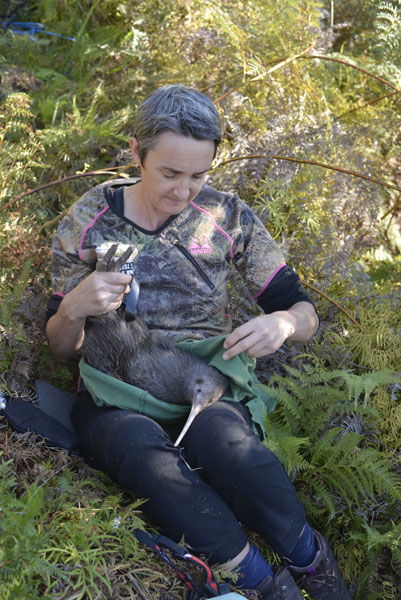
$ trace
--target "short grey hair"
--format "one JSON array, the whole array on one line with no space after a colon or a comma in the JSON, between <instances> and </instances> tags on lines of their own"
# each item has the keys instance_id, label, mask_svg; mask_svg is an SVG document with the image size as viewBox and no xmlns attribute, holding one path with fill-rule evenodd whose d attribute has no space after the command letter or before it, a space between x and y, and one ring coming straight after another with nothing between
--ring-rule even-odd
<instances>
[{"instance_id":1,"label":"short grey hair","mask_svg":"<svg viewBox=\"0 0 401 600\"><path fill-rule=\"evenodd\" d=\"M192 137L197 140L212 140L215 145L214 157L221 139L221 124L219 115L211 100L201 93L192 88L182 85L169 84L160 88L148 96L138 108L134 129L134 135L137 140L141 163L145 160L148 151L154 147L160 134L167 131L187 137Z\"/></svg>"}]
</instances>

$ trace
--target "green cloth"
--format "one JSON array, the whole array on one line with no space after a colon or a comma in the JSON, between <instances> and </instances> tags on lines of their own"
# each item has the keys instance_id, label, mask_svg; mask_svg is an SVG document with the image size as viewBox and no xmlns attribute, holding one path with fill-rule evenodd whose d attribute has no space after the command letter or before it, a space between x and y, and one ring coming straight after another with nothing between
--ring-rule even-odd
<instances>
[{"instance_id":1,"label":"green cloth","mask_svg":"<svg viewBox=\"0 0 401 600\"><path fill-rule=\"evenodd\" d=\"M221 399L226 401L237 402L243 402L249 411L253 424L259 426L265 436L264 422L266 414L274 411L277 399L266 392L263 385L259 382L254 372L256 363L255 359L250 359L245 352L229 360L225 360L221 357L225 351L223 344L227 336L222 335L200 340L186 340L177 344L180 348L194 353L228 377L229 387ZM81 376L87 389L98 406L113 406L123 409L134 410L150 417L162 423L177 422L183 419L188 413L190 407L186 406L168 403L158 400L148 392L105 374L89 366L81 359L79 364Z\"/></svg>"}]
</instances>

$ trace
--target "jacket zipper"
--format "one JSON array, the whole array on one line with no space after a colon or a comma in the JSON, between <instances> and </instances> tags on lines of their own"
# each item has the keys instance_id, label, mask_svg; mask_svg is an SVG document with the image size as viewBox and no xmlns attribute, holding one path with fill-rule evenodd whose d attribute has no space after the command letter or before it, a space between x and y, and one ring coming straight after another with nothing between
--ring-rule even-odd
<instances>
[{"instance_id":1,"label":"jacket zipper","mask_svg":"<svg viewBox=\"0 0 401 600\"><path fill-rule=\"evenodd\" d=\"M209 287L209 288L214 290L215 286L213 283L208 277L199 264L194 258L188 251L186 248L177 242L173 243L177 248L192 264L196 269L202 278L206 283Z\"/></svg>"}]
</instances>

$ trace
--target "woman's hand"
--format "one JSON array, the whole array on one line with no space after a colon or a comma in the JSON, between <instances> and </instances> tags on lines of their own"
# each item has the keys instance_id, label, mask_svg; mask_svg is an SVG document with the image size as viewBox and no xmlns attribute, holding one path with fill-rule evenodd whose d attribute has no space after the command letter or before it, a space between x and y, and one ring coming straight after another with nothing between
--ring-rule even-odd
<instances>
[{"instance_id":1,"label":"woman's hand","mask_svg":"<svg viewBox=\"0 0 401 600\"><path fill-rule=\"evenodd\" d=\"M224 359L230 359L245 350L250 358L259 358L274 353L284 342L288 338L294 333L295 327L293 323L282 313L273 313L268 315L262 315L252 319L234 330L226 339L224 345L226 351L223 356Z\"/></svg>"},{"instance_id":2,"label":"woman's hand","mask_svg":"<svg viewBox=\"0 0 401 600\"><path fill-rule=\"evenodd\" d=\"M89 316L96 316L116 310L121 304L124 294L129 292L132 276L127 274L111 272L103 272L95 271L87 277L62 300L62 310L69 318L84 319Z\"/></svg>"},{"instance_id":3,"label":"woman's hand","mask_svg":"<svg viewBox=\"0 0 401 600\"><path fill-rule=\"evenodd\" d=\"M74 357L82 345L84 338L84 330L86 318L90 316L97 316L117 309L121 304L124 294L129 292L132 275L120 273L94 271L75 288L64 297L56 314L49 319L46 330L51 350L54 355L62 361L66 361Z\"/></svg>"},{"instance_id":4,"label":"woman's hand","mask_svg":"<svg viewBox=\"0 0 401 600\"><path fill-rule=\"evenodd\" d=\"M287 340L305 342L316 332L318 325L318 318L312 304L305 302L299 302L286 311L279 311L254 318L234 330L226 339L224 345L226 351L222 357L227 360L237 355L245 350L250 358L260 358L273 353Z\"/></svg>"}]
</instances>

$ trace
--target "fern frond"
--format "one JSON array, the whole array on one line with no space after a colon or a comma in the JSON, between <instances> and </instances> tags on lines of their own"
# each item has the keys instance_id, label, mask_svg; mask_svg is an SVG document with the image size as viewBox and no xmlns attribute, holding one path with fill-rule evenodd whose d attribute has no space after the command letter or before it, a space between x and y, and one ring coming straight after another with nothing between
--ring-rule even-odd
<instances>
[{"instance_id":1,"label":"fern frond","mask_svg":"<svg viewBox=\"0 0 401 600\"><path fill-rule=\"evenodd\" d=\"M366 406L374 390L380 386L393 384L400 378L395 374L386 370L380 371L373 371L367 374L357 375L350 373L345 373L343 376L344 381L348 389L348 396L350 401L354 403L355 409L362 395L363 397L363 405Z\"/></svg>"},{"instance_id":2,"label":"fern frond","mask_svg":"<svg viewBox=\"0 0 401 600\"><path fill-rule=\"evenodd\" d=\"M371 551L378 548L388 548L391 552L395 566L399 569L401 568L401 523L396 524L392 521L388 530L381 533L377 528L372 527L367 524L363 524L366 534L366 542L368 550Z\"/></svg>"},{"instance_id":3,"label":"fern frond","mask_svg":"<svg viewBox=\"0 0 401 600\"><path fill-rule=\"evenodd\" d=\"M319 478L315 478L313 482L313 486L309 490L309 494L314 498L313 507L311 511L312 515L317 509L320 512L327 512L330 516L334 516L336 512L336 507L334 503L333 495L332 490L328 487L323 479Z\"/></svg>"},{"instance_id":4,"label":"fern frond","mask_svg":"<svg viewBox=\"0 0 401 600\"><path fill-rule=\"evenodd\" d=\"M304 438L296 437L283 427L267 416L266 423L266 438L264 442L265 446L274 453L283 465L289 475L294 476L296 472L306 470L309 466L308 462L301 453L301 448L308 447L310 443L309 438Z\"/></svg>"},{"instance_id":5,"label":"fern frond","mask_svg":"<svg viewBox=\"0 0 401 600\"><path fill-rule=\"evenodd\" d=\"M13 315L16 308L21 299L22 294L27 286L30 279L30 273L33 260L33 256L26 261L19 273L14 279L8 290L4 295L0 307L0 324L5 330L9 330L12 325Z\"/></svg>"}]
</instances>

